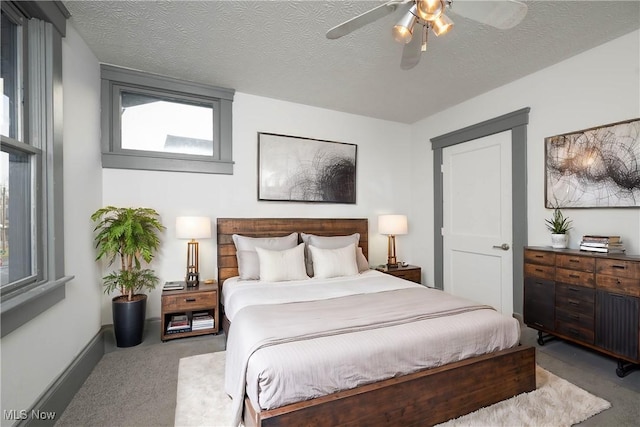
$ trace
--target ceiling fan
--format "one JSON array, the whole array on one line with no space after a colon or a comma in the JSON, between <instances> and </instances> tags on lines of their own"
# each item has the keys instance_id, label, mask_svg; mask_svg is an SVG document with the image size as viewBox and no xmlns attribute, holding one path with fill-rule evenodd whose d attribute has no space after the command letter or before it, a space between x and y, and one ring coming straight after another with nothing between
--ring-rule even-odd
<instances>
[{"instance_id":1,"label":"ceiling fan","mask_svg":"<svg viewBox=\"0 0 640 427\"><path fill-rule=\"evenodd\" d=\"M446 33L454 26L453 21L443 12L447 9L463 17L501 29L509 29L521 22L527 12L527 5L522 2L514 0L496 0L490 1L468 0L455 0L455 9L453 6L454 0L390 0L329 30L326 35L328 39L336 39L346 35L399 9L406 9L401 19L392 29L393 36L396 41L404 44L401 62L401 68L406 70L415 67L420 61L421 52L426 51L428 34L430 29L437 37Z\"/></svg>"}]
</instances>

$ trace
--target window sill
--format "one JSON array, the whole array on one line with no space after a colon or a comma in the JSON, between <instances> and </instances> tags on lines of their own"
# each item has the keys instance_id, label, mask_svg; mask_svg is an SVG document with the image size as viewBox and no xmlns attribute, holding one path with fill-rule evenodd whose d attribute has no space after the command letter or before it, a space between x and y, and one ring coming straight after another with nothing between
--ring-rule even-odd
<instances>
[{"instance_id":1,"label":"window sill","mask_svg":"<svg viewBox=\"0 0 640 427\"><path fill-rule=\"evenodd\" d=\"M155 157L126 154L110 153L102 152L102 164L103 168L133 169L142 170L155 170L160 171L183 172L218 174L233 174L233 167L234 163L231 161L207 161L183 159Z\"/></svg>"},{"instance_id":2,"label":"window sill","mask_svg":"<svg viewBox=\"0 0 640 427\"><path fill-rule=\"evenodd\" d=\"M9 298L3 298L0 304L0 338L7 335L34 318L54 305L65 298L65 284L74 278L73 276L65 276L54 281L50 281L18 294Z\"/></svg>"}]
</instances>

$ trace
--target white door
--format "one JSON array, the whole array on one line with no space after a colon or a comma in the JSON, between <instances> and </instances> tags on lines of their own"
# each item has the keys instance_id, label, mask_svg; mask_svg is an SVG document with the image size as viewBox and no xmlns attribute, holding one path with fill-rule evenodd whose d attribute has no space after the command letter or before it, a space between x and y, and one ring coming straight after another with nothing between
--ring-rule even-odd
<instances>
[{"instance_id":1,"label":"white door","mask_svg":"<svg viewBox=\"0 0 640 427\"><path fill-rule=\"evenodd\" d=\"M511 315L513 311L512 238L511 131L498 134L443 148L443 274L444 282L443 287L446 292L492 306L502 313Z\"/></svg>"}]
</instances>

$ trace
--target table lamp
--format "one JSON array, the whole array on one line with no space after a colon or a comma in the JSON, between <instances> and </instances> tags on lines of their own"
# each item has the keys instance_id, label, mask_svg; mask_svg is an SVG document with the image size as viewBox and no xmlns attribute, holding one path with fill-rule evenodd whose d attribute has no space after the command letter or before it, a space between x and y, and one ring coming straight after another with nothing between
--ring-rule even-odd
<instances>
[{"instance_id":1,"label":"table lamp","mask_svg":"<svg viewBox=\"0 0 640 427\"><path fill-rule=\"evenodd\" d=\"M187 245L187 266L185 280L187 287L197 286L199 283L199 268L198 264L199 260L198 245L196 239L211 238L211 221L209 217L202 217L186 216L176 218L176 237L182 239L190 239Z\"/></svg>"},{"instance_id":2,"label":"table lamp","mask_svg":"<svg viewBox=\"0 0 640 427\"><path fill-rule=\"evenodd\" d=\"M397 268L398 264L396 256L395 237L397 235L407 234L408 230L407 219L406 215L380 215L378 218L378 233L388 235L388 255L387 268Z\"/></svg>"}]
</instances>

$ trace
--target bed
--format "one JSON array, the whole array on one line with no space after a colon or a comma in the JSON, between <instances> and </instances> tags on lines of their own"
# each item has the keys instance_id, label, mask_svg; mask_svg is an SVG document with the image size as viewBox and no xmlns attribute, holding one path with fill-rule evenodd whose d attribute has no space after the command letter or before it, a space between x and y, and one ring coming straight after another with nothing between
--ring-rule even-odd
<instances>
[{"instance_id":1,"label":"bed","mask_svg":"<svg viewBox=\"0 0 640 427\"><path fill-rule=\"evenodd\" d=\"M228 364L244 365L228 374L231 389L241 384L233 401L245 426L296 425L427 425L439 423L535 388L535 353L533 348L518 345L508 318L481 306L463 305L457 300L449 301L447 295L376 271L367 271L348 278L313 279L272 283L238 281L238 259L233 234L251 237L284 237L293 232L319 236L346 236L358 232L363 257L368 256L368 223L366 219L217 219L219 283L223 284L222 294L225 307L223 326L228 338ZM465 335L465 341L473 341L471 349L446 346L444 362L433 361L430 353L414 357L415 350L432 345L421 343L422 338L455 343L441 335L448 327L447 336ZM418 312L407 301L422 299L442 301L438 314ZM495 322L503 332L479 332L470 334L463 320L466 316L479 324ZM291 322L287 316L312 313L319 305L332 311L325 321L313 321L313 315L299 318L300 322ZM255 333L259 342L259 326L264 326L270 344L255 349L244 340ZM303 289L302 299L291 305L285 298L297 287ZM293 340L301 332L288 325L305 323L304 339L300 342ZM312 379L293 381L286 375L301 375L307 370ZM364 314L345 316L350 307L361 307ZM362 360L357 364L351 343L355 343ZM357 323L363 318L375 320L374 326ZM477 348L478 343L490 341L496 339L484 350ZM371 364L377 366L375 375L365 372ZM249 302L237 302L242 294L250 295ZM345 384L330 376L334 373L339 377L348 377ZM343 289L359 288L342 296ZM320 289L329 293L319 297L315 295ZM407 322L396 320L406 314ZM402 342L402 336L414 337Z\"/></svg>"}]
</instances>

